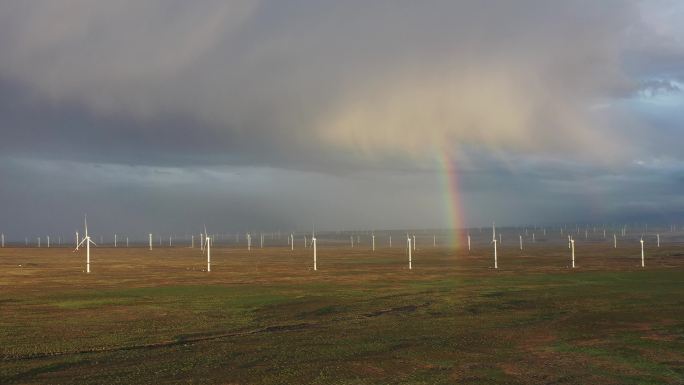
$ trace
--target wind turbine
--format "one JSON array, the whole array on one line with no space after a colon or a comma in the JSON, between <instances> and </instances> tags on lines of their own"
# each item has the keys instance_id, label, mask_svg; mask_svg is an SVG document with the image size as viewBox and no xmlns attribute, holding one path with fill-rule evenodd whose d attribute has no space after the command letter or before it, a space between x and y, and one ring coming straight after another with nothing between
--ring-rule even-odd
<instances>
[{"instance_id":1,"label":"wind turbine","mask_svg":"<svg viewBox=\"0 0 684 385\"><path fill-rule=\"evenodd\" d=\"M412 236L413 240L412 238L413 244L412 242L413 250L414 252L416 249L416 238L414 233Z\"/></svg>"},{"instance_id":2,"label":"wind turbine","mask_svg":"<svg viewBox=\"0 0 684 385\"><path fill-rule=\"evenodd\" d=\"M1 238L2 248L6 247L5 246L5 238L4 233L1 234Z\"/></svg>"},{"instance_id":3,"label":"wind turbine","mask_svg":"<svg viewBox=\"0 0 684 385\"><path fill-rule=\"evenodd\" d=\"M117 245L117 235L115 232L114 237L114 246L116 249Z\"/></svg>"},{"instance_id":4,"label":"wind turbine","mask_svg":"<svg viewBox=\"0 0 684 385\"><path fill-rule=\"evenodd\" d=\"M204 240L206 244L205 248L207 255L207 272L211 272L211 256L210 252L211 244L211 239L212 238L207 235L206 226L204 228L205 233Z\"/></svg>"},{"instance_id":5,"label":"wind turbine","mask_svg":"<svg viewBox=\"0 0 684 385\"><path fill-rule=\"evenodd\" d=\"M469 233L467 236L468 248L469 253L471 250L471 237Z\"/></svg>"},{"instance_id":6,"label":"wind turbine","mask_svg":"<svg viewBox=\"0 0 684 385\"><path fill-rule=\"evenodd\" d=\"M657 234L657 247L660 248L660 234Z\"/></svg>"},{"instance_id":7,"label":"wind turbine","mask_svg":"<svg viewBox=\"0 0 684 385\"><path fill-rule=\"evenodd\" d=\"M407 233L407 246L408 254L409 270L413 269L412 268L412 245L411 238L410 238Z\"/></svg>"},{"instance_id":8,"label":"wind turbine","mask_svg":"<svg viewBox=\"0 0 684 385\"><path fill-rule=\"evenodd\" d=\"M84 216L84 227L85 235L84 237L79 243L74 251L74 252L78 250L78 247L85 243L86 249L86 272L90 274L90 244L97 246L91 239L88 234L87 221L87 216Z\"/></svg>"},{"instance_id":9,"label":"wind turbine","mask_svg":"<svg viewBox=\"0 0 684 385\"><path fill-rule=\"evenodd\" d=\"M523 250L523 246L522 235L519 235L519 245L520 245L519 247L521 251Z\"/></svg>"},{"instance_id":10,"label":"wind turbine","mask_svg":"<svg viewBox=\"0 0 684 385\"><path fill-rule=\"evenodd\" d=\"M291 251L295 250L294 249L294 236L292 232L290 235L290 241Z\"/></svg>"},{"instance_id":11,"label":"wind turbine","mask_svg":"<svg viewBox=\"0 0 684 385\"><path fill-rule=\"evenodd\" d=\"M392 248L392 238L390 234L389 237L389 247Z\"/></svg>"},{"instance_id":12,"label":"wind turbine","mask_svg":"<svg viewBox=\"0 0 684 385\"><path fill-rule=\"evenodd\" d=\"M643 235L641 239L640 238L641 248L641 266L643 269L644 265L644 244Z\"/></svg>"},{"instance_id":13,"label":"wind turbine","mask_svg":"<svg viewBox=\"0 0 684 385\"><path fill-rule=\"evenodd\" d=\"M498 263L497 246L497 242L496 235L495 226L494 222L492 227L493 233L493 238L492 242L494 247L494 268L497 269L498 269Z\"/></svg>"},{"instance_id":14,"label":"wind turbine","mask_svg":"<svg viewBox=\"0 0 684 385\"><path fill-rule=\"evenodd\" d=\"M574 239L572 239L570 240L571 244L571 250L572 266L573 270L575 267L575 243Z\"/></svg>"},{"instance_id":15,"label":"wind turbine","mask_svg":"<svg viewBox=\"0 0 684 385\"><path fill-rule=\"evenodd\" d=\"M375 236L376 235L372 234L372 251L375 251Z\"/></svg>"},{"instance_id":16,"label":"wind turbine","mask_svg":"<svg viewBox=\"0 0 684 385\"><path fill-rule=\"evenodd\" d=\"M149 237L149 250L151 251L153 248L152 235L150 232Z\"/></svg>"},{"instance_id":17,"label":"wind turbine","mask_svg":"<svg viewBox=\"0 0 684 385\"><path fill-rule=\"evenodd\" d=\"M77 252L79 248L78 244L79 246L79 239L80 241L79 233L77 230L75 233L76 237L75 242Z\"/></svg>"},{"instance_id":18,"label":"wind turbine","mask_svg":"<svg viewBox=\"0 0 684 385\"><path fill-rule=\"evenodd\" d=\"M311 247L312 245L313 251L313 268L315 272L317 269L317 240L315 234L315 227L312 232Z\"/></svg>"},{"instance_id":19,"label":"wind turbine","mask_svg":"<svg viewBox=\"0 0 684 385\"><path fill-rule=\"evenodd\" d=\"M614 240L614 248L618 247L617 246L616 234L614 232L613 236Z\"/></svg>"}]
</instances>

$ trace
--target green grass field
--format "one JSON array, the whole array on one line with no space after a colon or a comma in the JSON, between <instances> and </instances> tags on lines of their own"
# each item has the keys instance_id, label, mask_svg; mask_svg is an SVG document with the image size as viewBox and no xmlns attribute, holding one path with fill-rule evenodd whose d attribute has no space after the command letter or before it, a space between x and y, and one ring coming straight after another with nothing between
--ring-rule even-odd
<instances>
[{"instance_id":1,"label":"green grass field","mask_svg":"<svg viewBox=\"0 0 684 385\"><path fill-rule=\"evenodd\" d=\"M568 269L567 250L557 246L538 246L524 252L502 249L499 270L492 270L489 249L476 250L471 255L435 247L415 251L413 270L408 270L402 249L319 248L319 272L311 271L310 250L274 248L251 251L228 248L212 249L212 273L203 272L204 260L199 250L180 248L154 250L101 248L93 250L93 273L83 274L83 256L66 249L1 249L0 257L0 384L97 384L170 383L283 384L684 384L684 259L675 248L650 249L646 269L639 268L638 250L616 249L598 243L578 250L578 269Z\"/></svg>"}]
</instances>

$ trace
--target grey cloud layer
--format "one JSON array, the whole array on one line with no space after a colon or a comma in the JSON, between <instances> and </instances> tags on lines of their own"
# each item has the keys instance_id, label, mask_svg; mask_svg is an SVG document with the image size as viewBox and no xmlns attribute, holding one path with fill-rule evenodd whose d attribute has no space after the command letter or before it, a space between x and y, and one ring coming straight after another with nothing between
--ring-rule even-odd
<instances>
[{"instance_id":1,"label":"grey cloud layer","mask_svg":"<svg viewBox=\"0 0 684 385\"><path fill-rule=\"evenodd\" d=\"M542 1L440 1L421 3L407 1L347 2L171 1L131 1L105 2L73 0L69 1L6 2L0 5L0 78L24 89L31 99L63 110L81 109L95 118L82 123L81 134L108 139L114 129L96 119L114 120L133 141L156 136L159 140L146 142L150 153L175 152L177 147L188 144L185 151L210 160L218 154L249 148L242 157L255 150L272 154L271 163L294 162L309 148L312 159L323 159L318 150L339 161L360 156L371 159L407 154L419 160L432 152L465 146L480 146L495 151L554 153L610 161L624 157L632 144L605 140L615 119L633 124L627 116L598 115L591 107L602 100L631 92L640 82L626 75L621 66L621 53L630 46L628 33L641 18L636 2L620 1L551 3ZM591 144L598 140L606 143L599 152ZM222 162L241 162L226 156Z\"/></svg>"},{"instance_id":2,"label":"grey cloud layer","mask_svg":"<svg viewBox=\"0 0 684 385\"><path fill-rule=\"evenodd\" d=\"M84 210L106 221L112 232L134 222L142 232L169 223L159 231L186 231L187 223L231 224L231 229L290 227L308 228L312 220L325 227L425 227L450 225L438 163L448 154L460 173L465 215L469 224L600 220L606 218L671 220L684 206L678 194L682 187L682 155L684 32L678 21L684 10L677 1L585 0L548 2L539 0L395 1L181 1L8 0L0 4L0 181L0 202L0 218L19 218L16 232L50 231L66 221L76 223ZM56 215L46 221L46 211Z\"/></svg>"}]
</instances>

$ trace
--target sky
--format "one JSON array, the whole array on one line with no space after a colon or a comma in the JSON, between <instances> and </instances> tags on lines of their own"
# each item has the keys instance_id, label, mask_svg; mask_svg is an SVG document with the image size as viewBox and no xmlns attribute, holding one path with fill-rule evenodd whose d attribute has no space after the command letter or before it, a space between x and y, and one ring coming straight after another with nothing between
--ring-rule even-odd
<instances>
[{"instance_id":1,"label":"sky","mask_svg":"<svg viewBox=\"0 0 684 385\"><path fill-rule=\"evenodd\" d=\"M575 223L682 223L684 207L684 3L674 0L622 1L464 0L379 0L373 1L179 0L1 0L0 5L0 231L13 238L70 232L80 227L84 213L98 232L135 234L197 232L205 224L216 232L327 229L357 230L483 226L495 221L503 225Z\"/></svg>"}]
</instances>

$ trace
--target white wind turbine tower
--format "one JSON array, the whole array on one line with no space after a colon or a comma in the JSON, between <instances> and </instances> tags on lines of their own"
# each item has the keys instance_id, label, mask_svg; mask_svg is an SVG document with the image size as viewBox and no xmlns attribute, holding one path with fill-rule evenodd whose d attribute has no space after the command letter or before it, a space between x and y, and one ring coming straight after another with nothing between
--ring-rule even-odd
<instances>
[{"instance_id":1,"label":"white wind turbine tower","mask_svg":"<svg viewBox=\"0 0 684 385\"><path fill-rule=\"evenodd\" d=\"M469 233L467 236L468 248L469 253L471 250L471 237Z\"/></svg>"},{"instance_id":2,"label":"white wind turbine tower","mask_svg":"<svg viewBox=\"0 0 684 385\"><path fill-rule=\"evenodd\" d=\"M350 235L351 247L352 248L354 248L354 239L353 234L351 237Z\"/></svg>"},{"instance_id":3,"label":"white wind turbine tower","mask_svg":"<svg viewBox=\"0 0 684 385\"><path fill-rule=\"evenodd\" d=\"M390 234L389 237L389 248L392 248L392 238Z\"/></svg>"},{"instance_id":4,"label":"white wind turbine tower","mask_svg":"<svg viewBox=\"0 0 684 385\"><path fill-rule=\"evenodd\" d=\"M311 247L312 245L313 251L313 267L314 271L317 271L317 240L315 234L315 227L312 232Z\"/></svg>"},{"instance_id":5,"label":"white wind turbine tower","mask_svg":"<svg viewBox=\"0 0 684 385\"><path fill-rule=\"evenodd\" d=\"M492 242L494 247L494 268L497 269L498 269L498 263L497 246L497 242L496 235L495 226L494 222L492 227L493 233L493 238Z\"/></svg>"},{"instance_id":6,"label":"white wind turbine tower","mask_svg":"<svg viewBox=\"0 0 684 385\"><path fill-rule=\"evenodd\" d=\"M614 232L613 236L614 240L614 248L618 247L617 246L616 234Z\"/></svg>"},{"instance_id":7,"label":"white wind turbine tower","mask_svg":"<svg viewBox=\"0 0 684 385\"><path fill-rule=\"evenodd\" d=\"M305 248L309 247L307 245L307 238L305 234L304 237L304 248Z\"/></svg>"},{"instance_id":8,"label":"white wind turbine tower","mask_svg":"<svg viewBox=\"0 0 684 385\"><path fill-rule=\"evenodd\" d=\"M37 243L39 249L41 246L41 238L39 237L37 237Z\"/></svg>"},{"instance_id":9,"label":"white wind turbine tower","mask_svg":"<svg viewBox=\"0 0 684 385\"><path fill-rule=\"evenodd\" d=\"M194 235L191 235L191 248L194 248Z\"/></svg>"},{"instance_id":10,"label":"white wind turbine tower","mask_svg":"<svg viewBox=\"0 0 684 385\"><path fill-rule=\"evenodd\" d=\"M211 239L212 238L207 235L206 226L204 227L205 231L204 240L206 245L205 248L207 255L207 272L211 272L211 258L210 251L211 245Z\"/></svg>"},{"instance_id":11,"label":"white wind turbine tower","mask_svg":"<svg viewBox=\"0 0 684 385\"><path fill-rule=\"evenodd\" d=\"M149 250L151 251L153 248L152 235L151 233L147 234L149 235Z\"/></svg>"},{"instance_id":12,"label":"white wind turbine tower","mask_svg":"<svg viewBox=\"0 0 684 385\"><path fill-rule=\"evenodd\" d=\"M251 251L251 234L249 233L247 233L247 241L248 251Z\"/></svg>"},{"instance_id":13,"label":"white wind turbine tower","mask_svg":"<svg viewBox=\"0 0 684 385\"><path fill-rule=\"evenodd\" d=\"M575 243L574 239L572 239L570 240L571 244L571 251L572 267L574 270L575 266Z\"/></svg>"},{"instance_id":14,"label":"white wind turbine tower","mask_svg":"<svg viewBox=\"0 0 684 385\"><path fill-rule=\"evenodd\" d=\"M643 235L641 239L640 238L641 250L641 266L643 269L644 265L644 244Z\"/></svg>"},{"instance_id":15,"label":"white wind turbine tower","mask_svg":"<svg viewBox=\"0 0 684 385\"><path fill-rule=\"evenodd\" d=\"M117 245L117 235L115 232L114 237L114 246L116 249Z\"/></svg>"},{"instance_id":16,"label":"white wind turbine tower","mask_svg":"<svg viewBox=\"0 0 684 385\"><path fill-rule=\"evenodd\" d=\"M126 246L128 249L129 245L129 238L127 235L126 240Z\"/></svg>"},{"instance_id":17,"label":"white wind turbine tower","mask_svg":"<svg viewBox=\"0 0 684 385\"><path fill-rule=\"evenodd\" d=\"M417 250L416 249L416 238L414 233L412 237L413 238L412 240L413 244L412 242L413 251Z\"/></svg>"},{"instance_id":18,"label":"white wind turbine tower","mask_svg":"<svg viewBox=\"0 0 684 385\"><path fill-rule=\"evenodd\" d=\"M519 247L521 251L523 250L523 246L522 235L519 235Z\"/></svg>"},{"instance_id":19,"label":"white wind turbine tower","mask_svg":"<svg viewBox=\"0 0 684 385\"><path fill-rule=\"evenodd\" d=\"M436 247L436 237L433 233L433 247Z\"/></svg>"},{"instance_id":20,"label":"white wind turbine tower","mask_svg":"<svg viewBox=\"0 0 684 385\"><path fill-rule=\"evenodd\" d=\"M78 247L80 239L79 234L79 233L77 230L75 233L76 237L75 242L77 252L79 248L79 245Z\"/></svg>"},{"instance_id":21,"label":"white wind turbine tower","mask_svg":"<svg viewBox=\"0 0 684 385\"><path fill-rule=\"evenodd\" d=\"M375 236L376 235L372 234L372 251L375 251Z\"/></svg>"},{"instance_id":22,"label":"white wind turbine tower","mask_svg":"<svg viewBox=\"0 0 684 385\"><path fill-rule=\"evenodd\" d=\"M407 246L408 254L409 270L413 269L412 268L412 245L411 238L410 238L407 233Z\"/></svg>"},{"instance_id":23,"label":"white wind turbine tower","mask_svg":"<svg viewBox=\"0 0 684 385\"><path fill-rule=\"evenodd\" d=\"M87 217L84 217L84 227L85 235L84 237L79 243L74 251L78 250L78 246L81 246L85 241L86 251L86 272L90 274L90 244L97 246L91 239L88 234L87 223Z\"/></svg>"},{"instance_id":24,"label":"white wind turbine tower","mask_svg":"<svg viewBox=\"0 0 684 385\"><path fill-rule=\"evenodd\" d=\"M661 235L657 234L657 247L660 248L660 236Z\"/></svg>"},{"instance_id":25,"label":"white wind turbine tower","mask_svg":"<svg viewBox=\"0 0 684 385\"><path fill-rule=\"evenodd\" d=\"M290 235L290 241L291 251L295 250L294 249L294 236L292 232Z\"/></svg>"},{"instance_id":26,"label":"white wind turbine tower","mask_svg":"<svg viewBox=\"0 0 684 385\"><path fill-rule=\"evenodd\" d=\"M47 248L50 248L50 236L47 236Z\"/></svg>"}]
</instances>

